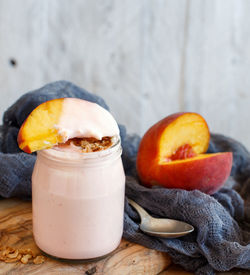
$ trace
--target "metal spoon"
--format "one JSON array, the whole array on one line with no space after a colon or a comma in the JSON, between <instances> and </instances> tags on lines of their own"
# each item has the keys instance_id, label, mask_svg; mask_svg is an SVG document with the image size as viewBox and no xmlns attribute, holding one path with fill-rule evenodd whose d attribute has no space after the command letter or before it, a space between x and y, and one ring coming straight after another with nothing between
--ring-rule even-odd
<instances>
[{"instance_id":1,"label":"metal spoon","mask_svg":"<svg viewBox=\"0 0 250 275\"><path fill-rule=\"evenodd\" d=\"M141 219L140 228L142 231L150 235L158 237L169 238L175 238L180 237L192 232L195 228L193 226L187 223L180 221L172 219L169 219L155 218L151 216L140 206L132 200L128 199L129 204L130 204L136 209L139 214Z\"/></svg>"}]
</instances>

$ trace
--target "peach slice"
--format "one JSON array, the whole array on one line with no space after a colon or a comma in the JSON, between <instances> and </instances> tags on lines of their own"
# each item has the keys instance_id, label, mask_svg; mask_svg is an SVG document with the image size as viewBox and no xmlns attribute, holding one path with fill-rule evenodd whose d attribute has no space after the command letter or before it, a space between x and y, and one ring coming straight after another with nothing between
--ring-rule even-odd
<instances>
[{"instance_id":1,"label":"peach slice","mask_svg":"<svg viewBox=\"0 0 250 275\"><path fill-rule=\"evenodd\" d=\"M194 113L176 113L165 118L154 125L146 132L141 141L139 146L137 158L137 169L138 175L142 183L147 186L160 185L169 188L179 188L189 190L197 189L206 193L211 194L217 191L224 183L230 174L232 163L232 152L212 154L203 154L208 150L210 136L209 129L205 120L201 115Z\"/></svg>"},{"instance_id":2,"label":"peach slice","mask_svg":"<svg viewBox=\"0 0 250 275\"><path fill-rule=\"evenodd\" d=\"M80 138L84 137L88 138L92 137L100 140L106 136L114 136L119 135L119 128L114 118L108 111L97 104L76 98L60 98L45 102L41 104L31 112L24 122L19 131L18 138L18 144L21 149L26 152L29 153L40 150L50 148L60 143L64 143L71 138Z\"/></svg>"}]
</instances>

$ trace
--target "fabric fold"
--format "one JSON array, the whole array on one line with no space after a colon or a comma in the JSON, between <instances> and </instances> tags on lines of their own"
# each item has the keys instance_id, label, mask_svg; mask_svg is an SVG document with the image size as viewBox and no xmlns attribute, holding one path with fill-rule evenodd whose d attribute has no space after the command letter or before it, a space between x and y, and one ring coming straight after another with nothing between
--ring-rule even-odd
<instances>
[{"instance_id":1,"label":"fabric fold","mask_svg":"<svg viewBox=\"0 0 250 275\"><path fill-rule=\"evenodd\" d=\"M192 224L195 228L194 232L181 238L167 239L152 237L143 233L139 228L139 216L126 200L124 218L124 230L123 237L130 241L135 242L150 248L169 253L175 263L179 264L184 268L197 274L214 274L214 270L225 271L236 267L250 270L250 155L245 147L233 139L220 135L212 134L208 152L212 153L217 152L232 151L234 159L231 176L225 185L218 192L211 196L205 194L197 190L191 191L176 189L170 189L158 187L150 189L141 185L136 175L136 156L140 139L139 135L127 135L125 126L119 125L121 134L123 153L122 157L126 176L126 196L134 200L147 210L151 214L157 217L178 219ZM14 197L31 198L31 175L36 158L36 154L28 154L21 152L17 145L16 139L20 126L32 110L43 102L51 99L65 97L75 97L95 102L108 110L108 107L103 99L86 91L67 81L59 81L48 84L39 89L25 94L4 113L3 124L0 128L0 196L4 198Z\"/></svg>"}]
</instances>

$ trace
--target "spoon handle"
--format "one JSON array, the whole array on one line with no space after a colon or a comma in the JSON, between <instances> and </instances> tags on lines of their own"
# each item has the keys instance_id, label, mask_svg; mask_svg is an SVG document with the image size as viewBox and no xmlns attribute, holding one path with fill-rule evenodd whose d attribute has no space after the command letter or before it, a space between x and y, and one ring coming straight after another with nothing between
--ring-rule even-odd
<instances>
[{"instance_id":1,"label":"spoon handle","mask_svg":"<svg viewBox=\"0 0 250 275\"><path fill-rule=\"evenodd\" d=\"M128 199L129 204L131 205L136 209L139 214L141 218L141 220L149 218L149 214L139 205L137 203L130 199Z\"/></svg>"}]
</instances>

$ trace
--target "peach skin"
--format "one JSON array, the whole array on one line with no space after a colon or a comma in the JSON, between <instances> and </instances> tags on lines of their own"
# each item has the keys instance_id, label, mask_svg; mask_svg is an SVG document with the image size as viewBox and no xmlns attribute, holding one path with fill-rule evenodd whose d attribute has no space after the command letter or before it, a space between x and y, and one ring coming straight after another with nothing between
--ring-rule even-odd
<instances>
[{"instance_id":1,"label":"peach skin","mask_svg":"<svg viewBox=\"0 0 250 275\"><path fill-rule=\"evenodd\" d=\"M144 135L140 143L137 156L137 170L139 178L144 185L150 187L154 185L158 185L170 188L179 188L187 190L192 190L197 189L208 194L216 192L226 181L230 174L232 163L232 152L212 154L205 154L209 145L210 133L207 123L201 115L194 113L175 113L163 119L151 127Z\"/></svg>"}]
</instances>

